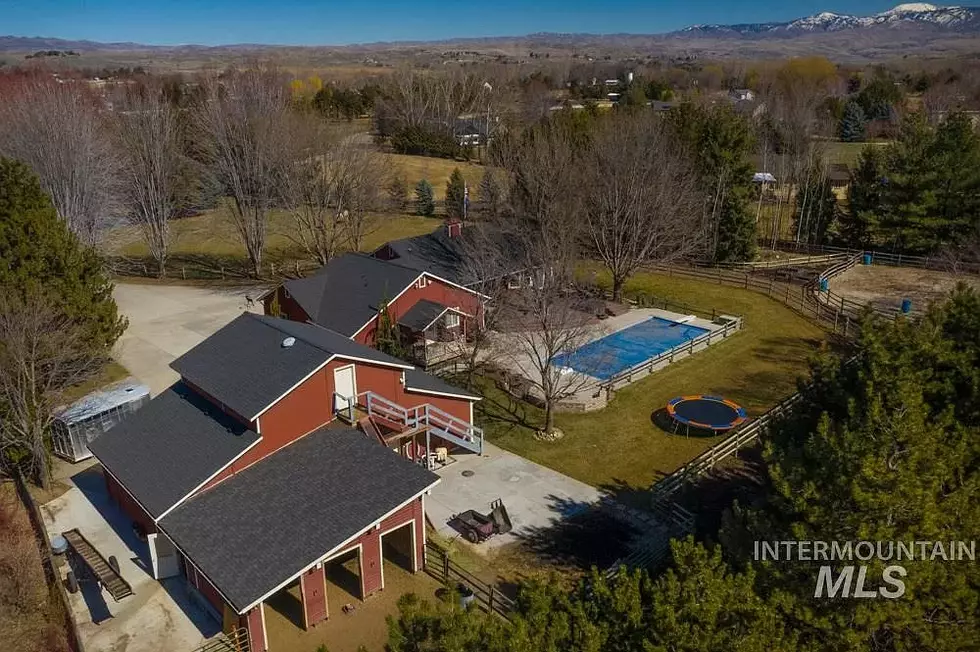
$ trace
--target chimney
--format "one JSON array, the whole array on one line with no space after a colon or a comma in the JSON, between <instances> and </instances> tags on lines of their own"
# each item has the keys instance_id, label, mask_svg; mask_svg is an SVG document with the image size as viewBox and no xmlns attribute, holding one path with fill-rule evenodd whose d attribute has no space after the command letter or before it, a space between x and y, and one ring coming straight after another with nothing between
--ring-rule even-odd
<instances>
[{"instance_id":1,"label":"chimney","mask_svg":"<svg viewBox=\"0 0 980 652\"><path fill-rule=\"evenodd\" d=\"M447 234L449 238L455 238L460 236L462 231L462 222L455 218L446 221L445 226L446 224Z\"/></svg>"}]
</instances>

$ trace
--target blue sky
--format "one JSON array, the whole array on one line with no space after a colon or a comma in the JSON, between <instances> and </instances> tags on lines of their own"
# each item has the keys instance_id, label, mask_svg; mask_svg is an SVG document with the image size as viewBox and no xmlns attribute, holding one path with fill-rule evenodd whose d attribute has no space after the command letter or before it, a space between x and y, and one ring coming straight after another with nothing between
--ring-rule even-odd
<instances>
[{"instance_id":1,"label":"blue sky","mask_svg":"<svg viewBox=\"0 0 980 652\"><path fill-rule=\"evenodd\" d=\"M751 0L501 0L456 2L442 0L147 0L0 0L0 35L56 37L102 41L131 41L152 44L194 43L208 45L240 43L298 44L303 45L364 43L381 41L428 40L472 36L518 35L536 32L655 33L675 30L694 23L724 23L787 20L823 11L842 13L869 14L891 8L897 1L784 0L775 4Z\"/></svg>"}]
</instances>

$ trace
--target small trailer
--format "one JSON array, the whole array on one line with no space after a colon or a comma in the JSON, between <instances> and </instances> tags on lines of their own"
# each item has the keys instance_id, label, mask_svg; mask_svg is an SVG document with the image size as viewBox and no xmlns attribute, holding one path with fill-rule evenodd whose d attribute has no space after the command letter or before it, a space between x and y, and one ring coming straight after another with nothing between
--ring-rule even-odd
<instances>
[{"instance_id":1,"label":"small trailer","mask_svg":"<svg viewBox=\"0 0 980 652\"><path fill-rule=\"evenodd\" d=\"M497 534L503 534L512 531L512 524L506 509L501 499L496 499L490 503L491 512L484 514L470 509L453 516L450 522L469 542L476 543L484 541Z\"/></svg>"},{"instance_id":2,"label":"small trailer","mask_svg":"<svg viewBox=\"0 0 980 652\"><path fill-rule=\"evenodd\" d=\"M73 463L89 458L91 454L87 444L150 401L150 389L131 378L89 394L58 412L52 426L52 447L55 454Z\"/></svg>"}]
</instances>

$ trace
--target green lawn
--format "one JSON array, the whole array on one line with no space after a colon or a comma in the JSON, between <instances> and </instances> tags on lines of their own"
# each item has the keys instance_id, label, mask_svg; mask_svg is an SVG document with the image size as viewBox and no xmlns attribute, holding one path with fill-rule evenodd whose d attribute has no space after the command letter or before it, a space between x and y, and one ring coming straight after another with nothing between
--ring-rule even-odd
<instances>
[{"instance_id":1,"label":"green lawn","mask_svg":"<svg viewBox=\"0 0 980 652\"><path fill-rule=\"evenodd\" d=\"M595 486L621 490L643 488L691 459L721 438L700 438L669 434L654 426L650 416L673 396L695 393L721 394L740 403L752 414L759 414L795 391L797 378L806 373L808 357L825 342L824 331L780 304L754 292L642 272L627 285L627 295L639 293L743 315L744 329L730 338L620 390L605 409L593 413L557 415L557 425L565 432L565 438L552 444L535 440L529 427L518 422L540 425L540 410L523 403L518 404L487 382L482 389L486 397L479 405L480 421L492 443Z\"/></svg>"},{"instance_id":2,"label":"green lawn","mask_svg":"<svg viewBox=\"0 0 980 652\"><path fill-rule=\"evenodd\" d=\"M219 208L207 211L195 216L176 220L172 223L174 234L174 243L171 256L219 256L245 259L245 251L227 210ZM365 239L362 250L371 251L387 241L431 232L441 224L441 219L411 215L380 213L374 216L374 227ZM280 211L272 211L270 218L266 250L273 259L300 259L305 256L299 247L289 236L290 219L287 213ZM126 226L118 228L111 240L115 246L112 253L134 257L148 256L148 250L138 231L133 227Z\"/></svg>"},{"instance_id":3,"label":"green lawn","mask_svg":"<svg viewBox=\"0 0 980 652\"><path fill-rule=\"evenodd\" d=\"M432 184L436 200L445 200L446 183L455 168L459 169L471 191L473 200L478 196L476 191L484 173L484 167L470 162L462 162L449 159L407 155L391 154L389 156L395 169L402 174L409 185L410 192L414 192L414 187L423 177Z\"/></svg>"},{"instance_id":4,"label":"green lawn","mask_svg":"<svg viewBox=\"0 0 980 652\"><path fill-rule=\"evenodd\" d=\"M856 166L860 155L864 148L868 146L882 147L891 144L887 141L875 142L865 142L853 143L834 141L828 143L828 151L830 162L835 163L843 163L851 167Z\"/></svg>"}]
</instances>

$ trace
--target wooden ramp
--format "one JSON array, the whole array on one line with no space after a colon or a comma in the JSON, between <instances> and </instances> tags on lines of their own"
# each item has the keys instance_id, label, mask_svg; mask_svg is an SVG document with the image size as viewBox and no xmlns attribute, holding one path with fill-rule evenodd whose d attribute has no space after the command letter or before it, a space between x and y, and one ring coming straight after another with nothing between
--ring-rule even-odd
<instances>
[{"instance_id":1,"label":"wooden ramp","mask_svg":"<svg viewBox=\"0 0 980 652\"><path fill-rule=\"evenodd\" d=\"M70 548L84 563L93 575L117 602L122 599L133 594L132 588L108 562L76 528L62 533Z\"/></svg>"}]
</instances>

